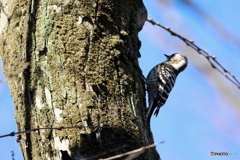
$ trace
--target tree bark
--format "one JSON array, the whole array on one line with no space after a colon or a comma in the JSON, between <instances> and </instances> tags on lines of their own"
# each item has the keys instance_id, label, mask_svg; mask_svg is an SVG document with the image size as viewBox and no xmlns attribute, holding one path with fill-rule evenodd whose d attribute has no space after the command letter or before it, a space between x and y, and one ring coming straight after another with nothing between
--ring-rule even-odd
<instances>
[{"instance_id":1,"label":"tree bark","mask_svg":"<svg viewBox=\"0 0 240 160\"><path fill-rule=\"evenodd\" d=\"M24 62L31 62L30 67L16 76L9 78L8 82L15 105L16 115L15 115L18 131L23 131L36 128L51 127L66 127L77 126L81 128L56 130L52 129L38 130L28 133L21 134L20 147L25 160L37 159L77 160L98 155L109 150L126 145L126 147L101 156L101 158L115 155L136 149L154 143L150 129L147 125L145 115L145 89L140 68L138 63L139 53L139 47L138 32L141 27L138 21L139 6L143 5L141 0L68 0L63 1L57 0L25 1L9 0L1 0L1 50L0 55L3 60L5 73L7 77L21 68ZM149 149L136 159L143 160L155 160L160 159L155 149Z\"/></svg>"}]
</instances>

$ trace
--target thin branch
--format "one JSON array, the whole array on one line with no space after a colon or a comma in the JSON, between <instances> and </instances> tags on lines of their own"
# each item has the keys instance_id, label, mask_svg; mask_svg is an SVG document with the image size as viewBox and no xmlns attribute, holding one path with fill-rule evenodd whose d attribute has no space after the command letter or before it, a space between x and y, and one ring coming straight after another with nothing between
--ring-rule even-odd
<instances>
[{"instance_id":1,"label":"thin branch","mask_svg":"<svg viewBox=\"0 0 240 160\"><path fill-rule=\"evenodd\" d=\"M114 149L104 152L103 152L100 154L90 157L83 159L79 159L82 160L90 160L95 159L104 155L108 154L112 152L118 151L127 147L126 143L125 145L123 145Z\"/></svg>"},{"instance_id":2,"label":"thin branch","mask_svg":"<svg viewBox=\"0 0 240 160\"><path fill-rule=\"evenodd\" d=\"M109 128L120 129L127 130L133 132L139 132L139 130L137 130L126 128L119 126L120 127L116 126L73 126L71 127L51 127L37 128L23 131L19 132L12 132L8 134L0 136L0 138L8 137L9 136L13 136L25 133L29 133L35 131L46 130L51 129L56 130L69 129L84 128ZM20 140L21 139L17 140L20 141Z\"/></svg>"},{"instance_id":3,"label":"thin branch","mask_svg":"<svg viewBox=\"0 0 240 160\"><path fill-rule=\"evenodd\" d=\"M121 154L107 158L103 159L99 159L102 160L111 160L122 157L128 155L128 157L123 160L131 160L137 157L141 154L145 152L145 150L156 146L156 145L164 143L164 141L161 142L157 144L153 144L148 146L142 147L138 149L131 151Z\"/></svg>"},{"instance_id":4,"label":"thin branch","mask_svg":"<svg viewBox=\"0 0 240 160\"><path fill-rule=\"evenodd\" d=\"M194 41L188 39L173 31L168 27L163 26L159 23L156 22L151 19L147 19L147 21L153 25L159 26L160 27L168 31L170 34L179 38L186 43L186 45L191 47L192 48L200 54L206 57L206 58L214 69L215 69L219 72L230 81L240 89L240 83L238 79L230 72L217 61L215 57L209 54L205 51L199 47L195 44L194 45Z\"/></svg>"}]
</instances>

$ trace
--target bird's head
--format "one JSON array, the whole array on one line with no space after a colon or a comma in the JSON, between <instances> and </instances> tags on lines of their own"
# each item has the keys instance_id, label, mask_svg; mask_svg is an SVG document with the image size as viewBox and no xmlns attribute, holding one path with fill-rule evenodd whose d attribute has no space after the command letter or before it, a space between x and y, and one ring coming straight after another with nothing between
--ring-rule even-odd
<instances>
[{"instance_id":1,"label":"bird's head","mask_svg":"<svg viewBox=\"0 0 240 160\"><path fill-rule=\"evenodd\" d=\"M187 67L188 61L186 56L178 53L173 53L175 54L169 55L163 54L167 57L167 61L166 62L174 67L174 69L180 72L182 71Z\"/></svg>"}]
</instances>

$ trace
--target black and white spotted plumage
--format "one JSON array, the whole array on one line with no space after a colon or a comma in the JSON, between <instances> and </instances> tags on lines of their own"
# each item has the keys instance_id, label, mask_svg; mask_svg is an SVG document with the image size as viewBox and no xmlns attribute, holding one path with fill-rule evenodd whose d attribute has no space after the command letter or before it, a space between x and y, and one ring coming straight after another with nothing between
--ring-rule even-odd
<instances>
[{"instance_id":1,"label":"black and white spotted plumage","mask_svg":"<svg viewBox=\"0 0 240 160\"><path fill-rule=\"evenodd\" d=\"M173 87L174 87L175 81L179 73L183 71L186 67L188 62L186 56L176 53L170 56L166 55L165 56L167 57L167 61L161 63L157 65L151 70L150 71L146 79L146 82L148 94L149 106L147 112L147 120L149 124L153 111L157 117L160 107L164 105Z\"/></svg>"}]
</instances>

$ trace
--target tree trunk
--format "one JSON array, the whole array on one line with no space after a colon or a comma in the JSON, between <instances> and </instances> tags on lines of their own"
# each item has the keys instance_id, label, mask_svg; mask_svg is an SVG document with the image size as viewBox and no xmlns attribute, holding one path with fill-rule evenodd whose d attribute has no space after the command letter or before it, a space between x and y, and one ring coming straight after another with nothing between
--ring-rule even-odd
<instances>
[{"instance_id":1,"label":"tree trunk","mask_svg":"<svg viewBox=\"0 0 240 160\"><path fill-rule=\"evenodd\" d=\"M10 87L15 106L18 131L23 131L36 128L51 127L67 127L76 126L80 128L58 130L54 129L44 129L21 134L20 146L25 160L37 159L76 160L98 155L112 149L117 149L112 152L101 156L101 158L115 155L136 149L153 143L152 135L145 118L145 90L141 70L138 63L139 51L138 32L140 27L137 22L138 18L139 8L142 4L141 0L48 0L35 1L1 0L1 50L0 55L3 60L6 77L11 75L22 67L24 62L31 62L30 68L8 79L8 83ZM158 160L159 156L155 149L149 149L136 159L143 160Z\"/></svg>"}]
</instances>

